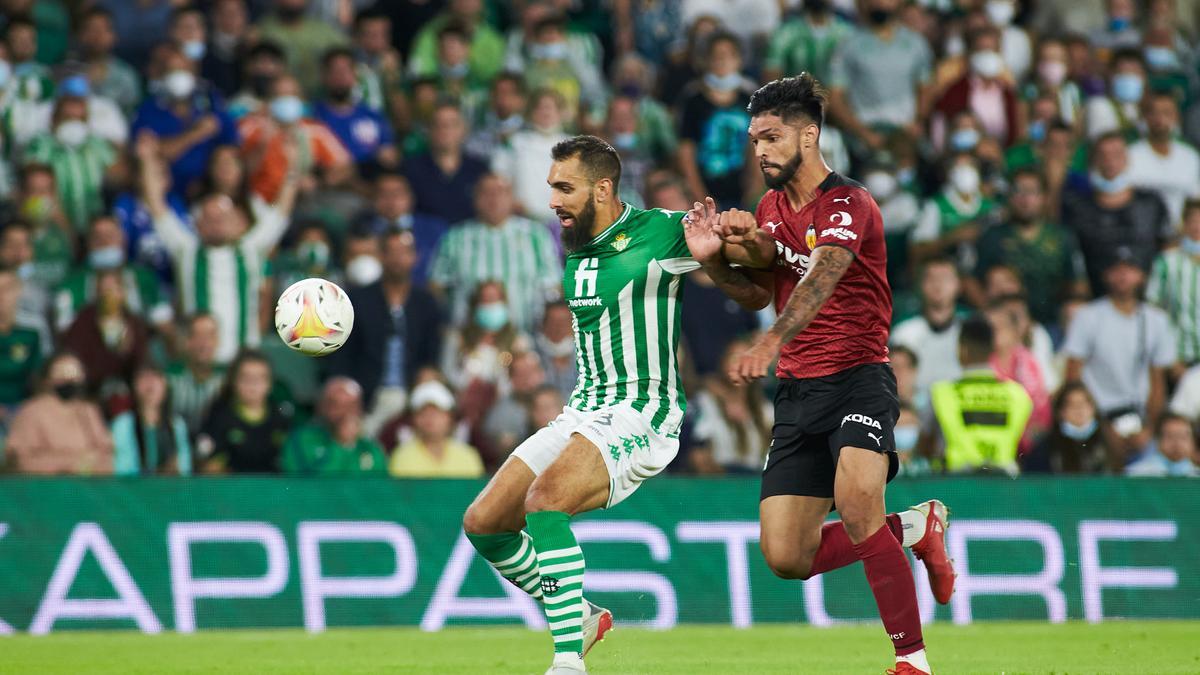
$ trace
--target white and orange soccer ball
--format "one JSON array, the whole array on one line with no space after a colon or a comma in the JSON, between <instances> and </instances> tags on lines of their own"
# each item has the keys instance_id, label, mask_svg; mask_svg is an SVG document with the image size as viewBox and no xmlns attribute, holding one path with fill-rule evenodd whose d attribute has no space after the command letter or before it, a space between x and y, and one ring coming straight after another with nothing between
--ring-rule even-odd
<instances>
[{"instance_id":1,"label":"white and orange soccer ball","mask_svg":"<svg viewBox=\"0 0 1200 675\"><path fill-rule=\"evenodd\" d=\"M275 311L275 326L280 337L290 348L311 356L321 356L334 352L345 344L352 330L354 321L354 308L345 291L334 283L321 278L308 278L295 283L285 290L279 298Z\"/></svg>"}]
</instances>

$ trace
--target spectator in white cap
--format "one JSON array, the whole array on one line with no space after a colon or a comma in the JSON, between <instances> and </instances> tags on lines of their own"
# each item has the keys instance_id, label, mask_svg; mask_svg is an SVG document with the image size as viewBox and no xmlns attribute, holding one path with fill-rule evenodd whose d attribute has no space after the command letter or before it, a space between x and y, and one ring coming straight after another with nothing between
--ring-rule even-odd
<instances>
[{"instance_id":1,"label":"spectator in white cap","mask_svg":"<svg viewBox=\"0 0 1200 675\"><path fill-rule=\"evenodd\" d=\"M397 477L447 477L470 478L482 476L485 470L478 450L453 438L455 401L450 389L438 381L428 381L414 388L410 399L412 415L413 438L399 445L393 452L390 465L390 474Z\"/></svg>"}]
</instances>

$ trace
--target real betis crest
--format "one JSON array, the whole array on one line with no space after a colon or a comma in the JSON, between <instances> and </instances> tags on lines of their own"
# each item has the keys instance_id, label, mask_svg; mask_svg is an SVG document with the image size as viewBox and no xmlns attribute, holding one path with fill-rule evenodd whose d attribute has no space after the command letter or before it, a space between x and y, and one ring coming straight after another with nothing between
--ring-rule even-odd
<instances>
[{"instance_id":1,"label":"real betis crest","mask_svg":"<svg viewBox=\"0 0 1200 675\"><path fill-rule=\"evenodd\" d=\"M623 251L627 247L630 242L630 238L623 232L617 234L612 244L612 247L619 252Z\"/></svg>"}]
</instances>

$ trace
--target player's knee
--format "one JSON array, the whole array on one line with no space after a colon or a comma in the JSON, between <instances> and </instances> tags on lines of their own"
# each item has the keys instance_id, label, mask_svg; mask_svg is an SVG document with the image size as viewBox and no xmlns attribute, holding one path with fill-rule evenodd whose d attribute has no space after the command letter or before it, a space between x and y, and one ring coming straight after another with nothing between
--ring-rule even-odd
<instances>
[{"instance_id":1,"label":"player's knee","mask_svg":"<svg viewBox=\"0 0 1200 675\"><path fill-rule=\"evenodd\" d=\"M879 519L879 515L869 506L856 504L844 506L839 502L839 511L847 534L852 542L860 542L865 540L873 534L872 527Z\"/></svg>"},{"instance_id":2,"label":"player's knee","mask_svg":"<svg viewBox=\"0 0 1200 675\"><path fill-rule=\"evenodd\" d=\"M486 509L476 504L472 504L467 510L463 517L463 531L468 534L478 535L495 534L499 532L498 524L495 518L488 514Z\"/></svg>"},{"instance_id":3,"label":"player's knee","mask_svg":"<svg viewBox=\"0 0 1200 675\"><path fill-rule=\"evenodd\" d=\"M538 485L536 481L527 494L524 505L526 513L563 510L560 501L551 489Z\"/></svg>"},{"instance_id":4,"label":"player's knee","mask_svg":"<svg viewBox=\"0 0 1200 675\"><path fill-rule=\"evenodd\" d=\"M815 548L810 550L806 547L795 545L772 545L764 539L760 546L769 569L779 578L793 580L806 580L811 577L811 569Z\"/></svg>"}]
</instances>

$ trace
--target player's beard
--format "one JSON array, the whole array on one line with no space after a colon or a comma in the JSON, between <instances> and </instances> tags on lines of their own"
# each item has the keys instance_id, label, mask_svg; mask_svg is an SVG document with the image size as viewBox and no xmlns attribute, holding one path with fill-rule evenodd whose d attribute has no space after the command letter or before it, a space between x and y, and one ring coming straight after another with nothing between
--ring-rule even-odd
<instances>
[{"instance_id":1,"label":"player's beard","mask_svg":"<svg viewBox=\"0 0 1200 675\"><path fill-rule=\"evenodd\" d=\"M783 188L796 174L803 162L801 154L798 149L794 156L782 165L770 163L760 162L760 169L762 170L765 184L768 188L777 190ZM769 168L778 169L777 173L773 175L768 174L766 170Z\"/></svg>"},{"instance_id":2,"label":"player's beard","mask_svg":"<svg viewBox=\"0 0 1200 675\"><path fill-rule=\"evenodd\" d=\"M573 224L569 227L564 227L561 238L563 246L567 253L571 253L584 247L594 238L592 232L596 218L596 212L593 200L590 195L584 206L576 215L564 210L558 212L559 217L567 216L573 219Z\"/></svg>"}]
</instances>

